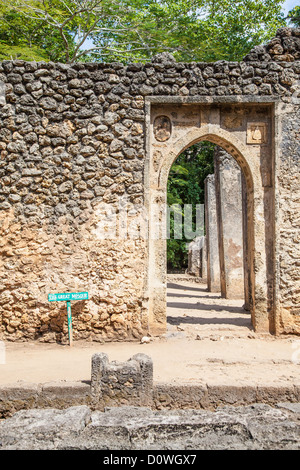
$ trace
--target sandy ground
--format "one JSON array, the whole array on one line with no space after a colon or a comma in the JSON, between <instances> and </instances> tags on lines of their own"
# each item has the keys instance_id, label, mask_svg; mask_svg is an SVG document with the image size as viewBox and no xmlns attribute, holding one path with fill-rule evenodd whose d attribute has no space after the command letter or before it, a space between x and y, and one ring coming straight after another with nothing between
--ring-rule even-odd
<instances>
[{"instance_id":1,"label":"sandy ground","mask_svg":"<svg viewBox=\"0 0 300 470\"><path fill-rule=\"evenodd\" d=\"M100 351L108 354L109 360L125 361L138 352L143 352L153 358L155 382L233 385L261 385L280 386L300 385L300 338L292 336L286 337L274 337L270 335L260 335L253 332L249 313L242 309L243 300L222 300L218 294L208 293L205 285L172 276L168 285L168 331L162 338L153 338L149 344L131 343L108 343L104 344L76 341L71 348L67 345L47 344L37 342L19 343L5 343L5 363L0 365L0 385L15 383L19 381L38 383L57 381L89 381L91 376L91 358L93 354Z\"/></svg>"}]
</instances>

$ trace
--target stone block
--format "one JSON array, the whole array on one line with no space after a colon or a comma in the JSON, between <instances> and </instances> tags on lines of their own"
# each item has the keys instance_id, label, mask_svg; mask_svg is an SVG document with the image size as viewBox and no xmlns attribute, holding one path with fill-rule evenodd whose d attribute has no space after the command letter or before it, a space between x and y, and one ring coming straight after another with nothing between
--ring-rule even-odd
<instances>
[{"instance_id":1,"label":"stone block","mask_svg":"<svg viewBox=\"0 0 300 470\"><path fill-rule=\"evenodd\" d=\"M98 402L103 405L120 404L127 404L144 406L151 405L152 401L153 387L153 364L151 358L141 353L135 355L126 362L113 361L109 363L108 357L105 353L93 354L92 361L91 384L91 393L94 403Z\"/></svg>"},{"instance_id":2,"label":"stone block","mask_svg":"<svg viewBox=\"0 0 300 470\"><path fill-rule=\"evenodd\" d=\"M46 383L41 385L41 390L39 394L38 401L39 405L44 405L48 403L49 406L54 406L59 407L69 405L73 405L84 404L89 401L90 393L90 385L85 383L79 382L68 382L63 381L59 382L52 382Z\"/></svg>"}]
</instances>

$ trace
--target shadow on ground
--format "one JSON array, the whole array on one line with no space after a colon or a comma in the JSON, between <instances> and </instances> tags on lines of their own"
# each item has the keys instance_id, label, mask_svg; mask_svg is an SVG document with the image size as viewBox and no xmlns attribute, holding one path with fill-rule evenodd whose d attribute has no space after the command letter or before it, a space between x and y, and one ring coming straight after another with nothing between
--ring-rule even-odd
<instances>
[{"instance_id":1,"label":"shadow on ground","mask_svg":"<svg viewBox=\"0 0 300 470\"><path fill-rule=\"evenodd\" d=\"M215 317L207 318L200 318L188 316L183 317L179 316L174 317L168 316L167 321L170 325L191 324L205 325L208 324L212 325L221 324L232 325L244 327L248 327L252 329L251 324L249 318L231 318L227 317L219 318Z\"/></svg>"},{"instance_id":2,"label":"shadow on ground","mask_svg":"<svg viewBox=\"0 0 300 470\"><path fill-rule=\"evenodd\" d=\"M250 313L242 307L243 300L231 301L227 299L223 299L220 294L213 294L209 293L205 285L187 285L180 283L169 282L167 285L168 289L167 294L168 299L167 306L168 311L167 318L168 324L176 326L183 325L225 325L252 329ZM185 293L181 293L184 289Z\"/></svg>"}]
</instances>

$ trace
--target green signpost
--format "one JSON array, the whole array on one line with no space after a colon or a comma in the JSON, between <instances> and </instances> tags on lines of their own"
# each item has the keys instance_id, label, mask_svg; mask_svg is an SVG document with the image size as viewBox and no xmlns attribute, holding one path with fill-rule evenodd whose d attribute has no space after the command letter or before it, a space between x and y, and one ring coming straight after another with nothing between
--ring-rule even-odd
<instances>
[{"instance_id":1,"label":"green signpost","mask_svg":"<svg viewBox=\"0 0 300 470\"><path fill-rule=\"evenodd\" d=\"M69 342L70 346L72 346L73 340L72 317L71 312L71 300L88 300L88 292L81 292L79 293L64 293L48 294L48 301L66 301L67 305L67 312L68 326Z\"/></svg>"}]
</instances>

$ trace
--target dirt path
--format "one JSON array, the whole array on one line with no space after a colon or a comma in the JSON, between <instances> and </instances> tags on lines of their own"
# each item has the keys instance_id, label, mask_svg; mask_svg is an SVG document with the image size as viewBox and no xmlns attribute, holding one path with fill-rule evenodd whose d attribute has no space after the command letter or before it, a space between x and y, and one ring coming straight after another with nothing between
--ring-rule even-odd
<instances>
[{"instance_id":1,"label":"dirt path","mask_svg":"<svg viewBox=\"0 0 300 470\"><path fill-rule=\"evenodd\" d=\"M254 333L251 326L250 315L242 309L243 301L237 300L228 302L215 294L206 293L206 286L193 282L173 279L168 286L168 331L162 338L153 338L149 344L131 343L114 343L100 344L85 342L75 342L73 347L35 342L27 343L6 343L6 363L0 366L0 385L21 381L39 383L64 380L69 381L90 380L91 366L91 358L94 353L102 351L108 354L110 360L126 361L136 353L142 352L152 357L154 364L154 382L183 383L199 383L229 385L300 385L300 338L292 337L275 338L270 335L259 335Z\"/></svg>"}]
</instances>

